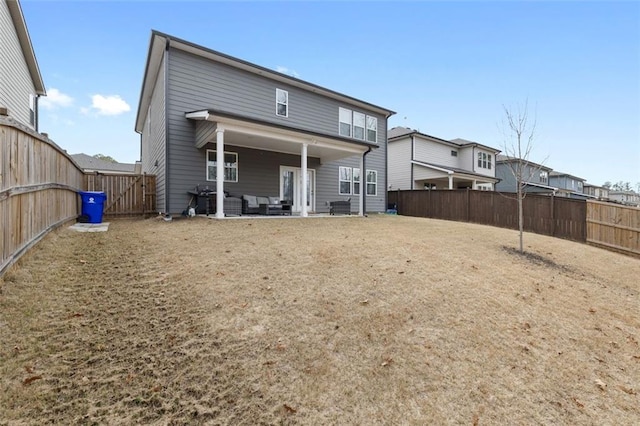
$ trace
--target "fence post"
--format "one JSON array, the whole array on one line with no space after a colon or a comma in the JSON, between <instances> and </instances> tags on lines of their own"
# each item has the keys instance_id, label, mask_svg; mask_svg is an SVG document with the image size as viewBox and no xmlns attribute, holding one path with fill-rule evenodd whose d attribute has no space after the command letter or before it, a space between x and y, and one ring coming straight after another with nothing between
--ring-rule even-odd
<instances>
[{"instance_id":1,"label":"fence post","mask_svg":"<svg viewBox=\"0 0 640 426\"><path fill-rule=\"evenodd\" d=\"M147 178L146 173L147 172L143 173L142 186L142 215L143 219L145 217L146 209L146 186Z\"/></svg>"},{"instance_id":2,"label":"fence post","mask_svg":"<svg viewBox=\"0 0 640 426\"><path fill-rule=\"evenodd\" d=\"M556 194L552 193L550 199L550 207L551 227L551 236L555 236L555 222L554 205L554 201L555 195Z\"/></svg>"},{"instance_id":3,"label":"fence post","mask_svg":"<svg viewBox=\"0 0 640 426\"><path fill-rule=\"evenodd\" d=\"M466 211L466 221L469 222L470 222L470 188L467 187L467 193L466 202L467 206Z\"/></svg>"}]
</instances>

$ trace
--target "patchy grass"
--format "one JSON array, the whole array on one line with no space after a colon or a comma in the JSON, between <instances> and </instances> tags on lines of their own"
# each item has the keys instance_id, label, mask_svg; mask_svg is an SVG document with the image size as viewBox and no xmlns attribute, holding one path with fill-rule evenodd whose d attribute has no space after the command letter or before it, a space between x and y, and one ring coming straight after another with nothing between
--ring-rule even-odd
<instances>
[{"instance_id":1,"label":"patchy grass","mask_svg":"<svg viewBox=\"0 0 640 426\"><path fill-rule=\"evenodd\" d=\"M518 232L470 224L394 216L217 221L201 218L167 221L114 221L108 233L76 233L65 229L49 235L0 280L0 424L86 423L217 424L637 424L640 420L640 260L585 245L531 234L525 236L527 256L514 252Z\"/></svg>"}]
</instances>

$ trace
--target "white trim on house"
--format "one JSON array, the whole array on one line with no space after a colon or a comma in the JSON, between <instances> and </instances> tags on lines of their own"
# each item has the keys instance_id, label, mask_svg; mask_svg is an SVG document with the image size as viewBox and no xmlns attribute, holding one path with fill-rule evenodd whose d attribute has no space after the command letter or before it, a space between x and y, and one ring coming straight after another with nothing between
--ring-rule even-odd
<instances>
[{"instance_id":1,"label":"white trim on house","mask_svg":"<svg viewBox=\"0 0 640 426\"><path fill-rule=\"evenodd\" d=\"M229 145L300 155L303 144L307 144L308 156L320 158L324 161L329 161L356 155L361 155L367 150L367 146L355 144L325 136L310 135L302 132L272 126L218 115L207 110L185 113L185 118L200 121L206 121L216 128L223 129L226 133L225 137ZM202 148L208 143L213 141L212 132L202 134L195 142L196 148Z\"/></svg>"}]
</instances>

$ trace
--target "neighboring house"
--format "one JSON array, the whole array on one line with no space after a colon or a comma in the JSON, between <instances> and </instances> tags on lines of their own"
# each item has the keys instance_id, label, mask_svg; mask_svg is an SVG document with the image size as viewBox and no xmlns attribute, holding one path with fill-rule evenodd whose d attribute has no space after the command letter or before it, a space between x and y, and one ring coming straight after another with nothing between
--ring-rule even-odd
<instances>
[{"instance_id":1,"label":"neighboring house","mask_svg":"<svg viewBox=\"0 0 640 426\"><path fill-rule=\"evenodd\" d=\"M619 202L619 203L631 206L640 206L640 196L637 192L631 191L609 190L609 199L612 201Z\"/></svg>"},{"instance_id":2,"label":"neighboring house","mask_svg":"<svg viewBox=\"0 0 640 426\"><path fill-rule=\"evenodd\" d=\"M493 190L497 181L495 173L495 157L501 151L475 142L459 139L449 141L434 137L406 127L395 127L389 130L388 153L388 190L431 189L456 189L467 188L483 190Z\"/></svg>"},{"instance_id":3,"label":"neighboring house","mask_svg":"<svg viewBox=\"0 0 640 426\"><path fill-rule=\"evenodd\" d=\"M292 210L305 217L309 212L329 212L328 202L351 198L351 209L364 215L365 211L382 212L386 209L387 118L395 113L387 109L153 30L151 37L135 127L141 138L142 171L156 175L157 209L168 214L182 212L189 203L189 190L206 187L216 191L217 217L223 217L223 198L226 193L237 196L248 194L279 197L292 202Z\"/></svg>"},{"instance_id":4,"label":"neighboring house","mask_svg":"<svg viewBox=\"0 0 640 426\"><path fill-rule=\"evenodd\" d=\"M583 192L584 184L586 180L585 179L561 172L551 171L549 174L549 184L557 188L557 191L555 195L571 198L577 198L579 199L592 198Z\"/></svg>"},{"instance_id":5,"label":"neighboring house","mask_svg":"<svg viewBox=\"0 0 640 426\"><path fill-rule=\"evenodd\" d=\"M609 189L604 187L585 183L583 185L583 193L598 200L609 200Z\"/></svg>"},{"instance_id":6,"label":"neighboring house","mask_svg":"<svg viewBox=\"0 0 640 426\"><path fill-rule=\"evenodd\" d=\"M139 165L130 163L122 163L106 161L83 153L70 155L82 169L86 172L111 173L126 174L138 174L139 172L137 169Z\"/></svg>"},{"instance_id":7,"label":"neighboring house","mask_svg":"<svg viewBox=\"0 0 640 426\"><path fill-rule=\"evenodd\" d=\"M526 161L502 155L498 155L496 163L496 177L501 180L496 184L496 191L517 193L517 179L513 172L517 170L519 160L522 161L521 167L522 167L521 175L524 182L523 191L527 193L550 194L554 194L559 188L550 185L549 178L552 169L541 164L530 161Z\"/></svg>"},{"instance_id":8,"label":"neighboring house","mask_svg":"<svg viewBox=\"0 0 640 426\"><path fill-rule=\"evenodd\" d=\"M0 0L0 109L2 109L2 115L7 115L22 124L33 130L38 131L38 97L47 95L45 89L19 1L15 0Z\"/></svg>"}]
</instances>

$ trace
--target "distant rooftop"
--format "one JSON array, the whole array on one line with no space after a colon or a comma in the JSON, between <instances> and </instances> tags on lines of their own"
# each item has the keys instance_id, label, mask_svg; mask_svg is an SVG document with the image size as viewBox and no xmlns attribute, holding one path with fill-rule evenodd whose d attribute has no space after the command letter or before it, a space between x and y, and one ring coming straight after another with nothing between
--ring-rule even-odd
<instances>
[{"instance_id":1,"label":"distant rooftop","mask_svg":"<svg viewBox=\"0 0 640 426\"><path fill-rule=\"evenodd\" d=\"M87 171L109 172L116 173L135 173L135 164L129 163L115 163L99 159L83 153L73 154L71 156L81 168Z\"/></svg>"}]
</instances>

